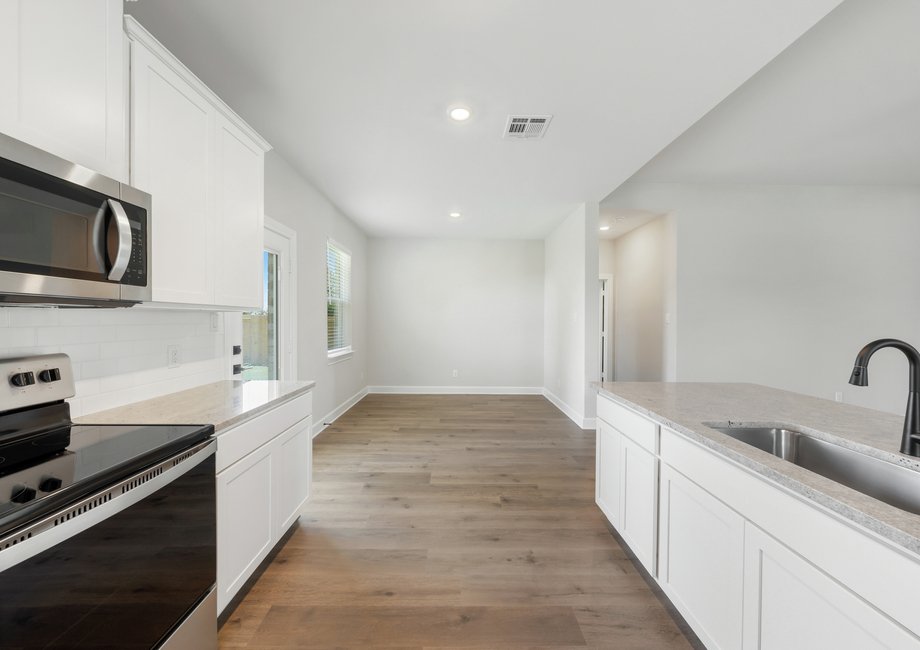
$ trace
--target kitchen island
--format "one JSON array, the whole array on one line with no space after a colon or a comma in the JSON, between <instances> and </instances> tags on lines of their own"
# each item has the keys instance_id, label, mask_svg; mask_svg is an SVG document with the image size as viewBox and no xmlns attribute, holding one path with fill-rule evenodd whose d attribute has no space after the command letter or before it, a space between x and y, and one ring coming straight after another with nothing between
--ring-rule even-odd
<instances>
[{"instance_id":1,"label":"kitchen island","mask_svg":"<svg viewBox=\"0 0 920 650\"><path fill-rule=\"evenodd\" d=\"M898 453L903 417L751 384L647 383L594 383L598 396L596 501L609 520L708 648L919 648L920 625L913 611L920 600L920 517L865 495L724 434L710 427L789 428L920 472L920 460Z\"/></svg>"}]
</instances>

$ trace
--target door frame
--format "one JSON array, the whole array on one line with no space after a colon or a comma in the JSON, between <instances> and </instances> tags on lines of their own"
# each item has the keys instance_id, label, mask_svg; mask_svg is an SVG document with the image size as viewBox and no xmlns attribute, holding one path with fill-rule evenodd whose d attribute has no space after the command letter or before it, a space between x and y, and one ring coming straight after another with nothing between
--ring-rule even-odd
<instances>
[{"instance_id":1,"label":"door frame","mask_svg":"<svg viewBox=\"0 0 920 650\"><path fill-rule=\"evenodd\" d=\"M615 371L612 352L613 330L612 324L615 312L611 300L614 278L613 274L599 274L600 289L599 298L603 297L603 307L599 309L599 369L604 367L606 376L601 379L604 381L615 381ZM606 328L603 327L606 322Z\"/></svg>"},{"instance_id":2,"label":"door frame","mask_svg":"<svg viewBox=\"0 0 920 650\"><path fill-rule=\"evenodd\" d=\"M278 363L279 367L278 378L282 380L296 380L297 374L297 232L283 224L266 216L264 220L265 239L263 250L279 255L279 304L278 327L279 348ZM270 239L285 239L286 250L276 244L271 244Z\"/></svg>"}]
</instances>

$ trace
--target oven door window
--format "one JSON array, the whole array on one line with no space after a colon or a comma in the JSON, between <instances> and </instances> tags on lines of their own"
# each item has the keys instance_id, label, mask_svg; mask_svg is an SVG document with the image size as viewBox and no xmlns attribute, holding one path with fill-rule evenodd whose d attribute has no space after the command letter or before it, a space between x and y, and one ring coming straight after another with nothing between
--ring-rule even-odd
<instances>
[{"instance_id":1,"label":"oven door window","mask_svg":"<svg viewBox=\"0 0 920 650\"><path fill-rule=\"evenodd\" d=\"M134 505L47 550L0 573L0 649L61 647L76 650L110 648L147 650L156 646L213 585L216 577L216 535L215 456L211 455L190 471Z\"/></svg>"},{"instance_id":2,"label":"oven door window","mask_svg":"<svg viewBox=\"0 0 920 650\"><path fill-rule=\"evenodd\" d=\"M108 259L106 240L113 219L104 195L5 160L0 159L0 270L21 273L106 282Z\"/></svg>"}]
</instances>

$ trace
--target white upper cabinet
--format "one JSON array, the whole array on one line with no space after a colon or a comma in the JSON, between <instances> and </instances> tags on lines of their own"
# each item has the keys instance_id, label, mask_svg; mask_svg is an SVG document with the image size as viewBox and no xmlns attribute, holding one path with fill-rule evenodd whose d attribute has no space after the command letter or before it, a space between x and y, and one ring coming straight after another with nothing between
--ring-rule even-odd
<instances>
[{"instance_id":1,"label":"white upper cabinet","mask_svg":"<svg viewBox=\"0 0 920 650\"><path fill-rule=\"evenodd\" d=\"M218 254L215 258L216 296L216 304L237 305L261 310L262 294L264 151L235 124L218 113L216 133L216 200L215 238Z\"/></svg>"},{"instance_id":2,"label":"white upper cabinet","mask_svg":"<svg viewBox=\"0 0 920 650\"><path fill-rule=\"evenodd\" d=\"M155 221L152 230L152 248L155 258L152 268L153 301L208 304L214 302L213 233L214 199L213 183L214 153L213 139L216 110L197 90L147 47L133 42L131 54L131 84L133 113L131 152L131 184L153 195Z\"/></svg>"},{"instance_id":3,"label":"white upper cabinet","mask_svg":"<svg viewBox=\"0 0 920 650\"><path fill-rule=\"evenodd\" d=\"M264 154L271 147L129 15L125 17L125 26L130 42L131 183L153 195L152 277L154 302L248 309L261 307L263 230Z\"/></svg>"},{"instance_id":4,"label":"white upper cabinet","mask_svg":"<svg viewBox=\"0 0 920 650\"><path fill-rule=\"evenodd\" d=\"M0 0L0 112L0 132L121 181L127 181L125 58L122 25L122 0Z\"/></svg>"}]
</instances>

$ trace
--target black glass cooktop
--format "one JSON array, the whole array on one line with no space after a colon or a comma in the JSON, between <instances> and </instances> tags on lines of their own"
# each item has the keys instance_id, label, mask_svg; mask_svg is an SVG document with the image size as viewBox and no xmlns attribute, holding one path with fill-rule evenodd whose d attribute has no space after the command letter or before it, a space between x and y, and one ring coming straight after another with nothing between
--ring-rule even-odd
<instances>
[{"instance_id":1,"label":"black glass cooktop","mask_svg":"<svg viewBox=\"0 0 920 650\"><path fill-rule=\"evenodd\" d=\"M38 517L48 514L61 507L180 452L213 434L213 426L189 425L69 425L7 441L0 437L0 535Z\"/></svg>"}]
</instances>

